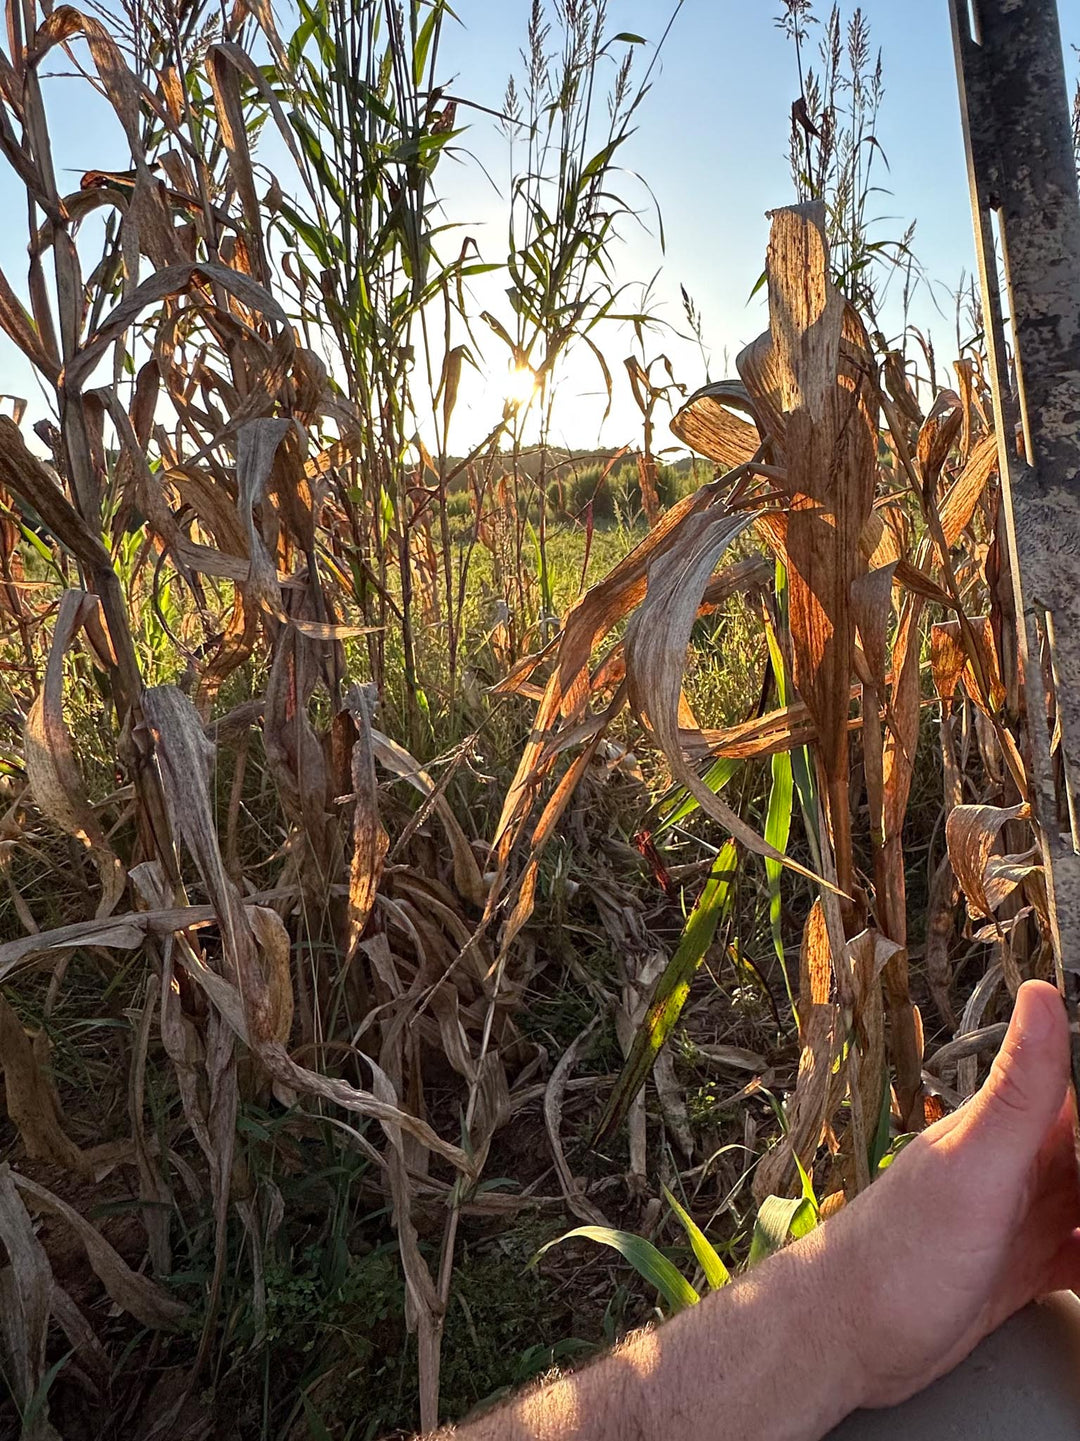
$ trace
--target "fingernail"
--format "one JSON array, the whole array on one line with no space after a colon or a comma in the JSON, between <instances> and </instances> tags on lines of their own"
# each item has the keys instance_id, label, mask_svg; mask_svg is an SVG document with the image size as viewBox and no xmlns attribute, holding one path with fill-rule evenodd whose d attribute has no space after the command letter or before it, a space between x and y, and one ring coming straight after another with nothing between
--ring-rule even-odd
<instances>
[{"instance_id":1,"label":"fingernail","mask_svg":"<svg viewBox=\"0 0 1080 1441\"><path fill-rule=\"evenodd\" d=\"M1023 1038L1033 1041L1046 1041L1054 1030L1056 1018L1051 1009L1052 1002L1049 997L1042 995L1037 987L1034 991L1027 991L1023 986L1018 994L1014 1023Z\"/></svg>"}]
</instances>

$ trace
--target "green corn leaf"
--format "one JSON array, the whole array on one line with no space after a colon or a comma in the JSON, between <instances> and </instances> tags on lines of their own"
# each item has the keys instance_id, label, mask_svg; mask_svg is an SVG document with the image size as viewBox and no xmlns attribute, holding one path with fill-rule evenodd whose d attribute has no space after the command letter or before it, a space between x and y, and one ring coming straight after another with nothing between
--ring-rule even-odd
<instances>
[{"instance_id":1,"label":"green corn leaf","mask_svg":"<svg viewBox=\"0 0 1080 1441\"><path fill-rule=\"evenodd\" d=\"M796 1239L809 1233L817 1224L817 1215L814 1207L806 1197L788 1198L770 1195L762 1202L755 1224L748 1264L752 1266L769 1255L781 1249L790 1237Z\"/></svg>"},{"instance_id":2,"label":"green corn leaf","mask_svg":"<svg viewBox=\"0 0 1080 1441\"><path fill-rule=\"evenodd\" d=\"M793 1156L801 1181L803 1196L813 1208L815 1216L819 1216L819 1204L814 1190L812 1181L806 1169L797 1154L793 1152Z\"/></svg>"},{"instance_id":3,"label":"green corn leaf","mask_svg":"<svg viewBox=\"0 0 1080 1441\"><path fill-rule=\"evenodd\" d=\"M655 829L656 834L681 823L699 809L699 802L680 788L661 810L660 819ZM728 757L720 757L711 765L702 778L702 782L715 794L722 790L743 763L741 760Z\"/></svg>"},{"instance_id":4,"label":"green corn leaf","mask_svg":"<svg viewBox=\"0 0 1080 1441\"><path fill-rule=\"evenodd\" d=\"M533 1264L551 1247L574 1238L582 1237L612 1248L621 1254L643 1278L657 1289L675 1312L699 1302L700 1297L691 1284L682 1276L674 1265L646 1239L635 1234L600 1226L587 1225L573 1229L545 1245L533 1259Z\"/></svg>"},{"instance_id":5,"label":"green corn leaf","mask_svg":"<svg viewBox=\"0 0 1080 1441\"><path fill-rule=\"evenodd\" d=\"M889 1151L890 1145L891 1089L889 1081L889 1069L884 1067L882 1077L882 1092L876 1129L870 1145L869 1168L871 1178L877 1173Z\"/></svg>"},{"instance_id":6,"label":"green corn leaf","mask_svg":"<svg viewBox=\"0 0 1080 1441\"><path fill-rule=\"evenodd\" d=\"M790 835L794 789L791 756L786 752L779 752L771 757L772 784L763 838L782 853L786 853ZM781 877L783 868L780 863L765 857L765 867L768 887L770 926L774 948L781 967L790 1001L793 997L785 957L781 922L782 912Z\"/></svg>"},{"instance_id":7,"label":"green corn leaf","mask_svg":"<svg viewBox=\"0 0 1080 1441\"><path fill-rule=\"evenodd\" d=\"M686 1233L697 1260L702 1269L711 1290L716 1290L730 1283L731 1277L727 1267L705 1235L667 1187L663 1187L664 1195Z\"/></svg>"},{"instance_id":8,"label":"green corn leaf","mask_svg":"<svg viewBox=\"0 0 1080 1441\"><path fill-rule=\"evenodd\" d=\"M820 870L820 841L818 829L816 786L809 748L801 745L789 753L794 787L799 799L805 827L816 867ZM793 703L795 696L783 658L770 627L767 628L770 652L777 684L779 702L783 706ZM778 560L775 569L775 592L782 623L786 625L788 613L787 575L783 566Z\"/></svg>"},{"instance_id":9,"label":"green corn leaf","mask_svg":"<svg viewBox=\"0 0 1080 1441\"><path fill-rule=\"evenodd\" d=\"M686 1001L692 979L715 935L719 923L728 913L732 903L737 857L735 842L729 839L719 852L698 902L687 921L674 954L658 980L650 1005L612 1092L597 1132L597 1140L620 1125L649 1074L656 1056L671 1032Z\"/></svg>"}]
</instances>

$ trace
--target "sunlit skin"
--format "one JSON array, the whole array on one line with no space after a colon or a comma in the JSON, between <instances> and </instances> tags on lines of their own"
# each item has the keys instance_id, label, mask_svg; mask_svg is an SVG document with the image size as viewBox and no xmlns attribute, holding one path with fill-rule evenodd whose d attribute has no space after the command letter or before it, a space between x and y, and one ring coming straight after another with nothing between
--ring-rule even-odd
<instances>
[{"instance_id":1,"label":"sunlit skin","mask_svg":"<svg viewBox=\"0 0 1080 1441\"><path fill-rule=\"evenodd\" d=\"M637 1333L597 1363L551 1382L458 1430L459 1441L667 1441L817 1441L853 1409L898 1404L952 1368L1004 1320L1035 1298L1080 1284L1080 1196L1074 1140L1074 1106L1069 1087L1069 1033L1057 990L1042 981L1021 986L1010 1028L985 1085L969 1103L916 1138L862 1196L814 1232L655 1331Z\"/></svg>"}]
</instances>

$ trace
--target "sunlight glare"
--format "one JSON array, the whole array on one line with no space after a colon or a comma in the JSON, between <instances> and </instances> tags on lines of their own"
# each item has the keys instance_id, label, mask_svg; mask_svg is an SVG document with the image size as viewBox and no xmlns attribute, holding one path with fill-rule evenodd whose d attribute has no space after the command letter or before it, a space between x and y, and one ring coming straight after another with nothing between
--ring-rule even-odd
<instances>
[{"instance_id":1,"label":"sunlight glare","mask_svg":"<svg viewBox=\"0 0 1080 1441\"><path fill-rule=\"evenodd\" d=\"M506 399L512 407L519 408L525 406L532 400L538 389L538 382L535 372L527 365L518 365L511 369L507 380Z\"/></svg>"}]
</instances>

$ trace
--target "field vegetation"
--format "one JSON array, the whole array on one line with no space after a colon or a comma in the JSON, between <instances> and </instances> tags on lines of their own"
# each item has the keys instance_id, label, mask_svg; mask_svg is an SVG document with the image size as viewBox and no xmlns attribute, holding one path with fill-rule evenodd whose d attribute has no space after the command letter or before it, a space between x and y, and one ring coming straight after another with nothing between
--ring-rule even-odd
<instances>
[{"instance_id":1,"label":"field vegetation","mask_svg":"<svg viewBox=\"0 0 1080 1441\"><path fill-rule=\"evenodd\" d=\"M887 308L921 282L911 229L892 240L873 221L883 74L863 15L783 0L793 59L792 193L778 197L762 278L768 325L726 379L673 375L647 310L618 278L618 238L641 201L623 167L662 38L617 34L601 0L535 1L502 115L510 162L504 246L482 255L442 206L443 165L468 149L469 99L449 93L441 63L445 0L236 0L123 0L82 9L8 0L0 63L0 152L26 195L26 273L0 275L0 344L33 366L49 417L28 426L26 398L6 397L0 424L0 1026L1 1433L29 1441L373 1438L433 1427L716 1287L869 1186L909 1136L974 1091L1021 978L1053 972L1046 892L1028 817L1022 722L1054 729L1052 688L1026 695L1018 679L991 401L977 305L960 313L958 354L948 362L911 326L886 340ZM568 355L587 353L605 390L631 385L642 428L610 453L573 455L548 444ZM70 182L57 158L65 128L108 111L128 162ZM500 420L486 435L461 434L457 393L471 368L517 378ZM497 272L505 310L476 312L472 284Z\"/></svg>"}]
</instances>

